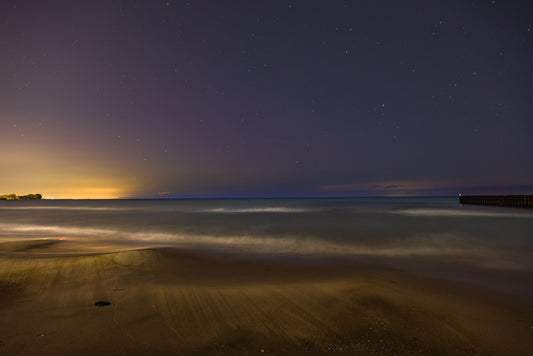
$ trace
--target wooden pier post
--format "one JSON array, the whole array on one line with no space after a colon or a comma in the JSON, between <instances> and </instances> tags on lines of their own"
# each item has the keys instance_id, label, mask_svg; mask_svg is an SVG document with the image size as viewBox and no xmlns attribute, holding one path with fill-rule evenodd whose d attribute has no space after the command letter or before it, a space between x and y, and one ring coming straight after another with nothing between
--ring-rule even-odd
<instances>
[{"instance_id":1,"label":"wooden pier post","mask_svg":"<svg viewBox=\"0 0 533 356\"><path fill-rule=\"evenodd\" d=\"M533 195L464 195L459 195L459 202L462 204L489 205L494 206L512 207L529 208L533 208Z\"/></svg>"}]
</instances>

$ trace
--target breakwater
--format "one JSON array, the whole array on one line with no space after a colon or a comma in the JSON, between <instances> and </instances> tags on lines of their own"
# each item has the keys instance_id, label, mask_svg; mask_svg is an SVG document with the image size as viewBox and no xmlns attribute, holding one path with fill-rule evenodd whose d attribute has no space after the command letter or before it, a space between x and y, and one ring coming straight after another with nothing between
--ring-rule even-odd
<instances>
[{"instance_id":1,"label":"breakwater","mask_svg":"<svg viewBox=\"0 0 533 356\"><path fill-rule=\"evenodd\" d=\"M461 204L491 205L494 206L514 207L529 208L533 208L533 195L466 195L464 196L460 195L459 200Z\"/></svg>"}]
</instances>

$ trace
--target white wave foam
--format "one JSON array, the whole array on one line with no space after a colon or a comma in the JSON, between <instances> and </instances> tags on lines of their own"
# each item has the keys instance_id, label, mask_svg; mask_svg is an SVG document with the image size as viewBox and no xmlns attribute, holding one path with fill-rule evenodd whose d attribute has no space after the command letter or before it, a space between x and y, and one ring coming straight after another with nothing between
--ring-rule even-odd
<instances>
[{"instance_id":1,"label":"white wave foam","mask_svg":"<svg viewBox=\"0 0 533 356\"><path fill-rule=\"evenodd\" d=\"M462 216L467 217L502 217L525 218L533 218L533 213L511 212L504 212L482 211L466 210L444 209L429 209L411 209L395 210L390 212L396 214L412 216L419 216L442 217L458 217Z\"/></svg>"},{"instance_id":2,"label":"white wave foam","mask_svg":"<svg viewBox=\"0 0 533 356\"><path fill-rule=\"evenodd\" d=\"M100 229L80 227L64 226L55 226L33 225L30 224L26 225L12 225L7 224L3 225L0 225L0 232L16 232L44 234L70 235L85 236L107 236L116 234L119 231L107 229Z\"/></svg>"},{"instance_id":3,"label":"white wave foam","mask_svg":"<svg viewBox=\"0 0 533 356\"><path fill-rule=\"evenodd\" d=\"M234 208L219 208L200 210L190 210L181 208L181 209L173 207L168 208L152 207L147 210L152 211L163 211L161 212L173 211L185 213L197 212L218 213L234 214L243 213L299 213L316 211L316 210L300 208L280 207L268 207ZM0 210L68 210L91 211L129 211L146 210L146 209L140 209L128 207L98 207L76 206L71 207L65 206L20 206L16 207L0 207Z\"/></svg>"},{"instance_id":4,"label":"white wave foam","mask_svg":"<svg viewBox=\"0 0 533 356\"><path fill-rule=\"evenodd\" d=\"M243 213L296 213L311 212L316 210L300 208L278 207L257 207L255 208L219 208L213 209L203 210L203 212L217 213L226 213L230 214Z\"/></svg>"},{"instance_id":5,"label":"white wave foam","mask_svg":"<svg viewBox=\"0 0 533 356\"><path fill-rule=\"evenodd\" d=\"M116 241L144 243L150 246L197 247L215 249L227 249L256 254L361 256L374 257L409 258L437 258L456 259L468 264L480 267L510 269L520 269L527 268L516 262L506 258L497 251L478 246L466 246L441 236L415 236L411 239L385 245L372 245L339 243L312 237L272 237L244 235L240 236L225 236L147 231L128 231L68 226L16 225L0 225L0 233L31 233L30 237L50 237L54 235L76 239L90 238L91 241L103 242L107 239ZM443 239L447 242L438 242Z\"/></svg>"}]
</instances>

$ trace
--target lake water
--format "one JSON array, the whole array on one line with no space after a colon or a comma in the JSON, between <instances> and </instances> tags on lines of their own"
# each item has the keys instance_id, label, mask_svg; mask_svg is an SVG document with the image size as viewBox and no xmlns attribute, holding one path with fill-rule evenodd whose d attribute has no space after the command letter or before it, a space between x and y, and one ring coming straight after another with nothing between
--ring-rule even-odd
<instances>
[{"instance_id":1,"label":"lake water","mask_svg":"<svg viewBox=\"0 0 533 356\"><path fill-rule=\"evenodd\" d=\"M489 281L504 272L503 280L509 280L509 274L519 277L515 287L529 290L523 281L533 275L533 210L523 209L462 205L455 198L354 198L332 199L247 199L179 200L72 200L0 201L0 240L46 238L64 238L68 240L111 240L133 245L152 246L174 246L182 248L214 250L256 256L340 259L356 259L376 262L389 266L409 266L463 279L485 279Z\"/></svg>"}]
</instances>

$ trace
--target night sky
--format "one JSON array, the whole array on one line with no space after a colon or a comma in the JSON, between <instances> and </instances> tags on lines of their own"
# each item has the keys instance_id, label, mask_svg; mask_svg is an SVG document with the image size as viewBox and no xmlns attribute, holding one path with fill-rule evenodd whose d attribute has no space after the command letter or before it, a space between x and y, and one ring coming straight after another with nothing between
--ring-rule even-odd
<instances>
[{"instance_id":1,"label":"night sky","mask_svg":"<svg viewBox=\"0 0 533 356\"><path fill-rule=\"evenodd\" d=\"M524 1L157 1L0 1L0 194L42 193L45 197L70 198L164 197L235 197L433 195L468 193L533 193L533 2Z\"/></svg>"}]
</instances>

